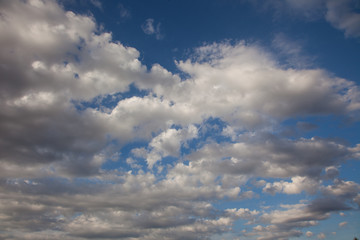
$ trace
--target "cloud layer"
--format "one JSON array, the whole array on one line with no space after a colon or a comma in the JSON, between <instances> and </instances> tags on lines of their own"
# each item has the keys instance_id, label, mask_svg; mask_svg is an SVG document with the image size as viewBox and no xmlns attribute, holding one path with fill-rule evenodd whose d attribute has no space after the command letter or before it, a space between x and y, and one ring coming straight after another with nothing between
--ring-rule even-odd
<instances>
[{"instance_id":1,"label":"cloud layer","mask_svg":"<svg viewBox=\"0 0 360 240\"><path fill-rule=\"evenodd\" d=\"M176 61L177 68L188 77L181 78L155 63L150 69L142 64L137 50L112 40L111 33L101 31L92 17L66 11L54 1L21 0L0 2L0 67L2 79L0 83L0 219L1 239L205 239L225 233L232 233L232 228L237 220L247 221L252 230L234 235L260 239L286 239L304 234L310 237L313 232L302 232L303 228L316 225L319 221L329 218L332 212L350 210L359 207L359 183L338 179L338 167L347 160L359 158L359 147L320 137L287 138L280 134L283 129L282 121L310 116L358 116L360 105L359 87L353 82L337 77L323 69L285 68L277 64L276 57L260 46L242 41L232 44L226 42L207 44L195 49L189 59ZM310 194L315 199L294 204L282 204L279 209L217 208L215 202L228 200L239 201L257 197L257 192L264 194ZM350 35L356 35L356 25L337 23L345 21L343 15L329 14L326 19ZM154 34L160 39L160 25L154 26L151 18L142 26L145 34Z\"/></svg>"}]
</instances>

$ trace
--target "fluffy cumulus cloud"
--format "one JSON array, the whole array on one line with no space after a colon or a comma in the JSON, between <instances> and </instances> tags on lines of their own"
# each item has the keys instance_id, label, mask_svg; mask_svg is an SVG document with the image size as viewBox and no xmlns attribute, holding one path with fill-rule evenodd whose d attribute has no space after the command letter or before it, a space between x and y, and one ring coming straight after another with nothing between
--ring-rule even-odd
<instances>
[{"instance_id":1,"label":"fluffy cumulus cloud","mask_svg":"<svg viewBox=\"0 0 360 240\"><path fill-rule=\"evenodd\" d=\"M272 194L274 194L277 192L283 192L287 194L297 194L303 191L306 191L310 193L314 193L318 188L319 184L318 182L313 180L314 179L308 179L305 177L301 177L297 176L292 178L292 182L283 182L285 181L271 183L267 183L263 190L263 191L268 192Z\"/></svg>"},{"instance_id":2,"label":"fluffy cumulus cloud","mask_svg":"<svg viewBox=\"0 0 360 240\"><path fill-rule=\"evenodd\" d=\"M0 83L0 217L0 239L209 239L213 236L232 232L236 221L246 221L251 227L236 236L263 239L286 239L303 235L301 229L316 225L319 221L329 218L331 213L353 209L359 202L359 183L339 179L339 165L348 160L359 158L359 148L334 140L316 137L286 138L279 134L283 121L305 116L344 115L357 115L360 108L360 94L357 84L333 75L322 69L286 68L277 64L275 57L260 46L243 42L232 44L226 42L203 45L195 50L189 59L176 61L177 68L188 77L183 79L157 64L149 68L142 64L137 50L112 40L112 34L101 30L93 17L66 11L55 1L27 0L0 1L0 68L2 79ZM257 196L256 190L272 194L320 194L313 200L290 205L283 204L277 209L254 209L241 207L220 209L215 206L217 201L239 201ZM145 34L154 34L160 39L160 25L155 26L151 18L142 25ZM335 25L350 30L349 35L357 32L350 19L347 25ZM329 19L345 19L337 15L329 15ZM307 231L306 236L311 237L314 233ZM258 181L258 188L250 182ZM98 0L91 3L101 6Z\"/></svg>"}]
</instances>

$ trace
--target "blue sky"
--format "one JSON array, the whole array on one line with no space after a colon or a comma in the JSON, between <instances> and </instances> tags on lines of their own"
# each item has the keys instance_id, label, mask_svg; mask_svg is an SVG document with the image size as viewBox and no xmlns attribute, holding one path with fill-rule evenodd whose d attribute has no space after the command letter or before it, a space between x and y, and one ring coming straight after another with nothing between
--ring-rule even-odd
<instances>
[{"instance_id":1,"label":"blue sky","mask_svg":"<svg viewBox=\"0 0 360 240\"><path fill-rule=\"evenodd\" d=\"M97 239L212 239L274 240L279 239L352 239L360 236L359 208L360 204L360 120L360 2L353 0L262 0L190 1L160 0L152 1L128 0L110 1L88 0L16 0L0 2L0 99L0 239L65 239L74 240Z\"/></svg>"}]
</instances>

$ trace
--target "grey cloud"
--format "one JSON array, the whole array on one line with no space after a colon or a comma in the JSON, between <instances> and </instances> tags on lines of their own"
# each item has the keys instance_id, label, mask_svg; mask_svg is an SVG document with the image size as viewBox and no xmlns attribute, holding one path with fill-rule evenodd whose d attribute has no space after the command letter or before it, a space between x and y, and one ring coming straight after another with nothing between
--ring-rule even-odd
<instances>
[{"instance_id":1,"label":"grey cloud","mask_svg":"<svg viewBox=\"0 0 360 240\"><path fill-rule=\"evenodd\" d=\"M347 210L352 208L346 203L344 201L332 198L318 198L307 204L303 203L288 205L281 205L282 209L273 211L269 213L264 213L261 217L261 221L270 225L264 227L260 225L254 227L252 232L246 234L251 235L260 235L259 239L288 239L292 237L298 237L302 235L301 231L295 229L303 228L317 225L318 221L326 219L330 217L330 213L333 212ZM306 233L307 236L312 236L312 233Z\"/></svg>"},{"instance_id":2,"label":"grey cloud","mask_svg":"<svg viewBox=\"0 0 360 240\"><path fill-rule=\"evenodd\" d=\"M56 99L53 103L45 102L40 105L40 109L31 110L25 107L9 106L2 104L3 110L0 115L1 119L0 130L2 138L0 142L0 146L3 150L0 155L3 163L16 164L24 166L30 166L36 164L40 167L45 164L58 163L60 160L65 162L69 159L76 159L85 164L77 170L87 171L82 168L93 160L93 155L101 151L106 145L106 141L103 127L92 120L90 115L85 114L81 115L77 114L76 110L61 101L65 99ZM12 175L11 171L4 171L2 176ZM77 171L75 165L72 170Z\"/></svg>"},{"instance_id":3,"label":"grey cloud","mask_svg":"<svg viewBox=\"0 0 360 240\"><path fill-rule=\"evenodd\" d=\"M336 196L343 199L351 199L355 197L360 191L360 186L359 184L352 181L346 181L339 179L335 179L333 185L323 186L322 190L324 194L332 196Z\"/></svg>"},{"instance_id":4,"label":"grey cloud","mask_svg":"<svg viewBox=\"0 0 360 240\"><path fill-rule=\"evenodd\" d=\"M342 1L330 0L326 0L327 11L326 16L326 20L330 22L334 27L345 31L345 35L348 37L360 37L360 14L355 10L359 10L359 6L355 6L356 1L346 0Z\"/></svg>"},{"instance_id":5,"label":"grey cloud","mask_svg":"<svg viewBox=\"0 0 360 240\"><path fill-rule=\"evenodd\" d=\"M274 177L309 176L310 177L319 178L324 168L341 162L354 155L350 149L340 144L322 139L302 139L291 141L271 136L267 138L263 136L259 138L256 137L246 138L246 142L240 142L232 144L226 143L221 145L217 144L212 144L206 145L201 149L194 153L188 156L195 166L213 171L230 174L251 175Z\"/></svg>"},{"instance_id":6,"label":"grey cloud","mask_svg":"<svg viewBox=\"0 0 360 240\"><path fill-rule=\"evenodd\" d=\"M1 3L1 17L0 28L3 33L0 39L2 48L0 53L2 80L0 84L1 112L0 132L1 162L2 176L15 176L21 172L28 176L34 176L54 174L62 174L67 176L96 174L103 163L115 153L109 143L113 139L108 137L116 125L116 135L120 146L135 136L132 131L133 125L120 127L115 121L109 120L107 109L77 109L73 102L88 101L99 96L128 90L131 83L136 79L152 79L152 74L146 74L146 67L142 65L138 59L138 50L111 42L111 33L96 33L96 24L91 17L66 12L54 1L12 1ZM153 75L163 80L162 72ZM104 125L104 121L111 123Z\"/></svg>"},{"instance_id":7,"label":"grey cloud","mask_svg":"<svg viewBox=\"0 0 360 240\"><path fill-rule=\"evenodd\" d=\"M8 228L17 221L19 229L25 230L35 228L39 231L48 229L60 231L64 231L73 236L89 238L124 238L128 236L139 237L143 239L152 239L150 235L154 234L159 237L170 236L172 232L180 237L182 233L194 239L203 238L211 233L225 231L235 218L216 220L217 214L211 205L206 202L210 199L221 198L226 189L214 191L212 187L205 186L191 187L175 182L171 179L167 179L157 184L153 183L155 179L152 174L138 175L127 174L123 177L114 175L107 180L109 184L104 183L100 184L96 178L83 180L79 179L77 184L69 180L57 179L21 180L2 182L1 205L5 207L1 212L2 216L7 219L6 223L1 224L2 228ZM149 229L156 229L155 233ZM32 219L38 219L36 223Z\"/></svg>"},{"instance_id":8,"label":"grey cloud","mask_svg":"<svg viewBox=\"0 0 360 240\"><path fill-rule=\"evenodd\" d=\"M320 198L315 200L308 206L308 210L312 212L322 214L336 211L349 210L351 209L351 207L342 201L334 198Z\"/></svg>"},{"instance_id":9,"label":"grey cloud","mask_svg":"<svg viewBox=\"0 0 360 240\"><path fill-rule=\"evenodd\" d=\"M263 240L278 240L276 239L286 240L292 237L299 237L302 235L301 231L297 230L285 230L285 231L278 228L278 226L274 225L269 225L265 227L259 225L255 227L253 227L253 231L249 233L246 233L245 236L260 236L256 239Z\"/></svg>"}]
</instances>

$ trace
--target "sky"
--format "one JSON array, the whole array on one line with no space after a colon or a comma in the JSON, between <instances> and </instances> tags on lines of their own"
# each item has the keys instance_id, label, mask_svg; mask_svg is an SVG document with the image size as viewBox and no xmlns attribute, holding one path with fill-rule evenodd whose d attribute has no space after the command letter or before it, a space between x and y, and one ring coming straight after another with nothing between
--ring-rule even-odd
<instances>
[{"instance_id":1,"label":"sky","mask_svg":"<svg viewBox=\"0 0 360 240\"><path fill-rule=\"evenodd\" d=\"M354 239L360 237L360 3L356 0L166 0L119 0L115 1L85 0L0 0L0 240L22 239L26 240L51 239L79 240L94 239L157 240L161 239L256 240Z\"/></svg>"}]
</instances>

